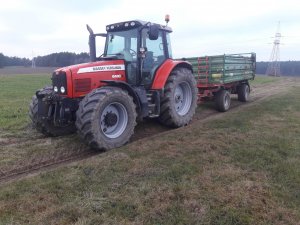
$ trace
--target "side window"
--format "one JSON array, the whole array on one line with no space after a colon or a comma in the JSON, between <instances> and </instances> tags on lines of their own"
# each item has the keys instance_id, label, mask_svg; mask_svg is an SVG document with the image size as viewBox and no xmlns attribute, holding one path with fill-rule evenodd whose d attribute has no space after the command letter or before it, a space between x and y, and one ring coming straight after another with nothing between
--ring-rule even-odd
<instances>
[{"instance_id":1,"label":"side window","mask_svg":"<svg viewBox=\"0 0 300 225\"><path fill-rule=\"evenodd\" d=\"M162 33L163 32L159 31L159 36L157 40L150 40L148 36L148 29L144 29L143 32L143 37L142 46L147 48L148 54L154 57L153 58L154 63L159 63L165 59L163 43Z\"/></svg>"},{"instance_id":2,"label":"side window","mask_svg":"<svg viewBox=\"0 0 300 225\"><path fill-rule=\"evenodd\" d=\"M168 50L169 58L173 58L172 53L172 49L171 45L170 34L168 33L166 33L167 43Z\"/></svg>"}]
</instances>

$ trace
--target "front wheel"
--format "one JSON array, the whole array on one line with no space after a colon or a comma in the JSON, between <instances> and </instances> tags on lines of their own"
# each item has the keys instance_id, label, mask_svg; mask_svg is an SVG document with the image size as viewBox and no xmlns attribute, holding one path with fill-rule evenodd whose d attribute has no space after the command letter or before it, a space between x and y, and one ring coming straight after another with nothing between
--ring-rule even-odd
<instances>
[{"instance_id":1,"label":"front wheel","mask_svg":"<svg viewBox=\"0 0 300 225\"><path fill-rule=\"evenodd\" d=\"M186 125L191 121L196 109L197 103L197 90L196 81L190 69L184 68L176 68L170 75L165 86L165 92L163 97L161 100L161 113L159 119L162 124L172 127L180 127Z\"/></svg>"},{"instance_id":2,"label":"front wheel","mask_svg":"<svg viewBox=\"0 0 300 225\"><path fill-rule=\"evenodd\" d=\"M117 87L105 87L96 89L84 97L84 99L80 102L78 110L76 114L76 126L81 137L91 148L107 150L119 147L127 143L134 132L134 128L136 124L136 118L137 116L134 102L131 96L129 96L127 92Z\"/></svg>"}]
</instances>

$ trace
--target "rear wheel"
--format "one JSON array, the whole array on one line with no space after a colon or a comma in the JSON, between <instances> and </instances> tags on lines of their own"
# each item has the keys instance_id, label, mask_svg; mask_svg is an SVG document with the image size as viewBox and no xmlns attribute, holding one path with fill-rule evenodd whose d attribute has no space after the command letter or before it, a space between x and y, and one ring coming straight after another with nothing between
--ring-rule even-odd
<instances>
[{"instance_id":1,"label":"rear wheel","mask_svg":"<svg viewBox=\"0 0 300 225\"><path fill-rule=\"evenodd\" d=\"M215 97L216 109L221 112L225 112L229 110L231 102L230 93L226 90L222 90L218 91Z\"/></svg>"},{"instance_id":2,"label":"rear wheel","mask_svg":"<svg viewBox=\"0 0 300 225\"><path fill-rule=\"evenodd\" d=\"M46 136L52 136L52 137L65 135L73 133L77 130L74 123L68 124L64 126L54 126L53 121L45 120L44 120L38 117L38 100L36 95L34 95L30 104L29 109L29 116L32 122L33 127L40 132ZM52 87L47 87L43 89L51 88Z\"/></svg>"},{"instance_id":3,"label":"rear wheel","mask_svg":"<svg viewBox=\"0 0 300 225\"><path fill-rule=\"evenodd\" d=\"M238 100L242 102L247 102L249 99L250 90L249 85L245 84L243 84L237 87Z\"/></svg>"},{"instance_id":4,"label":"rear wheel","mask_svg":"<svg viewBox=\"0 0 300 225\"><path fill-rule=\"evenodd\" d=\"M85 97L79 104L79 108L76 114L76 126L81 137L91 148L107 150L121 146L128 142L130 138L133 134L137 116L134 103L132 97L125 91L116 87L104 87L96 89L87 95Z\"/></svg>"},{"instance_id":5,"label":"rear wheel","mask_svg":"<svg viewBox=\"0 0 300 225\"><path fill-rule=\"evenodd\" d=\"M195 78L190 70L186 68L176 68L170 75L165 86L165 91L164 96L161 100L161 114L159 118L160 122L167 126L176 127L180 127L186 125L191 121L196 109L197 103L197 90Z\"/></svg>"}]
</instances>

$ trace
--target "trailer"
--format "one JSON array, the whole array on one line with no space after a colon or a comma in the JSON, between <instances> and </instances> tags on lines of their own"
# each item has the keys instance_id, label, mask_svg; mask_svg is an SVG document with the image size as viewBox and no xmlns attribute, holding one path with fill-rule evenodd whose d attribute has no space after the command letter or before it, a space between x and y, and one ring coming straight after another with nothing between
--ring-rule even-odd
<instances>
[{"instance_id":1,"label":"trailer","mask_svg":"<svg viewBox=\"0 0 300 225\"><path fill-rule=\"evenodd\" d=\"M183 60L188 61L192 66L194 75L197 82L198 94L198 103L209 100L216 100L216 109L223 112L228 110L230 106L230 94L238 94L238 100L244 102L248 101L250 92L250 87L249 80L254 80L256 67L256 53L241 53L239 54L228 54L212 56L203 56L199 57L183 58ZM226 99L226 107L224 107L225 101Z\"/></svg>"}]
</instances>

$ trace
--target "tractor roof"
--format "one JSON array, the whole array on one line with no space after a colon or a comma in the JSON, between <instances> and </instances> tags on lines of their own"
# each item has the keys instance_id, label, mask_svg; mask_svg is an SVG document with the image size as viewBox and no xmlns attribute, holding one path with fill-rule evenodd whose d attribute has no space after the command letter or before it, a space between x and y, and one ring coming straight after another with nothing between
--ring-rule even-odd
<instances>
[{"instance_id":1,"label":"tractor roof","mask_svg":"<svg viewBox=\"0 0 300 225\"><path fill-rule=\"evenodd\" d=\"M143 26L149 26L150 24L154 24L158 25L161 30L164 30L168 32L172 32L172 30L170 27L154 23L138 20L131 20L129 21L121 22L108 25L106 27L107 32L121 31L136 28Z\"/></svg>"}]
</instances>

